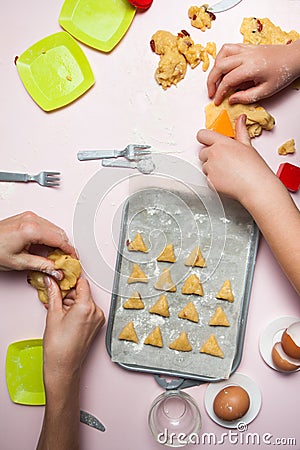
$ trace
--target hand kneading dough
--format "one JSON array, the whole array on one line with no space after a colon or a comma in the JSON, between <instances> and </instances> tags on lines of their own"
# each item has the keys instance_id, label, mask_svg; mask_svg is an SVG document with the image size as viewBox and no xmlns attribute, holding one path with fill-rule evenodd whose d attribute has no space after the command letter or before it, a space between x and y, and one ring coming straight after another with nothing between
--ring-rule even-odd
<instances>
[{"instance_id":1,"label":"hand kneading dough","mask_svg":"<svg viewBox=\"0 0 300 450\"><path fill-rule=\"evenodd\" d=\"M235 131L235 122L238 117L242 114L246 114L247 118L246 120L246 124L250 138L258 136L261 134L263 129L270 131L275 125L275 121L273 117L263 108L257 104L253 104L245 105L239 104L229 105L227 96L219 106L216 106L213 101L207 105L205 109L206 115L206 128L210 129L212 124L213 124L221 112L221 111L225 109L229 116L233 128Z\"/></svg>"},{"instance_id":2,"label":"hand kneading dough","mask_svg":"<svg viewBox=\"0 0 300 450\"><path fill-rule=\"evenodd\" d=\"M81 265L78 260L73 258L69 255L65 254L59 250L55 250L48 255L48 258L55 262L54 266L55 270L62 270L64 274L64 278L57 282L61 290L62 298L64 298L68 293L76 284L79 277L81 273ZM27 279L28 283L30 284L38 290L38 297L42 303L48 303L48 297L44 281L45 274L41 272L37 271L29 271Z\"/></svg>"}]
</instances>

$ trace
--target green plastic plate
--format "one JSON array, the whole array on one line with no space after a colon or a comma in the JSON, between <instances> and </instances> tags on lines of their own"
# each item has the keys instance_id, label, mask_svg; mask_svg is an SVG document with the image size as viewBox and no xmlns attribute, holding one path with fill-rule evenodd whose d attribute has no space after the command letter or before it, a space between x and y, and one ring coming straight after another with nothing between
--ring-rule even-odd
<instances>
[{"instance_id":1,"label":"green plastic plate","mask_svg":"<svg viewBox=\"0 0 300 450\"><path fill-rule=\"evenodd\" d=\"M43 352L42 339L33 339L15 342L9 345L6 357L6 380L9 393L11 400L15 403L27 405L45 405L45 395L43 381Z\"/></svg>"},{"instance_id":2,"label":"green plastic plate","mask_svg":"<svg viewBox=\"0 0 300 450\"><path fill-rule=\"evenodd\" d=\"M65 0L60 13L59 20L59 24L75 38L89 46L101 51L108 52L114 48L123 37L130 25L134 17L136 10L127 0Z\"/></svg>"},{"instance_id":3,"label":"green plastic plate","mask_svg":"<svg viewBox=\"0 0 300 450\"><path fill-rule=\"evenodd\" d=\"M25 87L33 99L43 110L48 111L62 107L70 103L87 91L95 82L93 73L86 57L84 53L76 41L67 32L60 32L49 36L39 41L29 48L17 59L16 63L19 74Z\"/></svg>"}]
</instances>

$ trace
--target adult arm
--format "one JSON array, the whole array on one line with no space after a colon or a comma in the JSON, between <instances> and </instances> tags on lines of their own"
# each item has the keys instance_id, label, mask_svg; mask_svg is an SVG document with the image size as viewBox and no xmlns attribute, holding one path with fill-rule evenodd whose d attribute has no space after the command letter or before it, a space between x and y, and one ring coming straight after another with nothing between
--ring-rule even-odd
<instances>
[{"instance_id":1,"label":"adult arm","mask_svg":"<svg viewBox=\"0 0 300 450\"><path fill-rule=\"evenodd\" d=\"M287 190L275 174L271 170L256 150L252 147L245 124L245 116L241 116L236 123L236 141L209 130L200 130L197 135L198 141L206 146L199 152L199 157L203 164L203 171L207 176L208 181L216 190L237 200L247 209L254 219L268 243L274 255L297 292L300 294L300 213Z\"/></svg>"},{"instance_id":2,"label":"adult arm","mask_svg":"<svg viewBox=\"0 0 300 450\"><path fill-rule=\"evenodd\" d=\"M62 229L45 219L40 217L32 212L25 212L5 219L0 221L0 271L19 270L37 270L53 276L58 279L62 279L62 274L54 269L54 262L44 257L31 254L30 249L31 245L40 244L51 247L59 248L64 252L76 258L75 249L71 246L65 233Z\"/></svg>"},{"instance_id":3,"label":"adult arm","mask_svg":"<svg viewBox=\"0 0 300 450\"><path fill-rule=\"evenodd\" d=\"M208 77L207 84L209 97L214 98L215 105L219 105L228 93L233 92L229 98L229 104L240 103L246 104L256 102L272 95L284 88L300 76L300 39L287 45L260 45L238 44L225 44L221 49L216 58L215 63Z\"/></svg>"},{"instance_id":4,"label":"adult arm","mask_svg":"<svg viewBox=\"0 0 300 450\"><path fill-rule=\"evenodd\" d=\"M100 328L104 323L105 319L102 311L93 300L87 280L80 278L75 289L69 294L63 305L58 286L52 278L46 276L45 281L47 287L49 299L47 318L43 342L44 352L44 381L46 397L46 402L43 425L36 450L79 450L79 423L80 417L79 394L81 367L90 346Z\"/></svg>"}]
</instances>

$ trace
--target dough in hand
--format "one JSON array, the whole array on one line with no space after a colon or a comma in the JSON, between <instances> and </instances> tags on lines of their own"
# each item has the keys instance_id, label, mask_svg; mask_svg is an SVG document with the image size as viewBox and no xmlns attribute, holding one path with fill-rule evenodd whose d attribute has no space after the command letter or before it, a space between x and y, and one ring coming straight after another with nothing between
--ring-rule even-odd
<instances>
[{"instance_id":1,"label":"dough in hand","mask_svg":"<svg viewBox=\"0 0 300 450\"><path fill-rule=\"evenodd\" d=\"M216 106L213 101L208 104L205 109L206 117L206 128L211 129L213 124L223 110L226 110L230 119L233 130L235 130L235 123L238 117L242 114L246 114L246 124L250 139L260 135L263 129L269 131L275 126L275 119L263 108L257 104L253 103L248 105L236 104L230 105L228 101L228 95L220 105Z\"/></svg>"},{"instance_id":2,"label":"dough in hand","mask_svg":"<svg viewBox=\"0 0 300 450\"><path fill-rule=\"evenodd\" d=\"M61 250L57 249L48 255L48 259L54 261L54 266L55 270L61 270L64 274L64 278L56 283L60 286L62 298L64 298L72 288L76 285L77 281L81 274L81 266L80 261L76 259L71 257L70 255L64 254ZM42 303L48 303L48 297L46 287L44 281L45 274L43 272L35 271L29 271L27 278L28 283L37 289L39 298Z\"/></svg>"}]
</instances>

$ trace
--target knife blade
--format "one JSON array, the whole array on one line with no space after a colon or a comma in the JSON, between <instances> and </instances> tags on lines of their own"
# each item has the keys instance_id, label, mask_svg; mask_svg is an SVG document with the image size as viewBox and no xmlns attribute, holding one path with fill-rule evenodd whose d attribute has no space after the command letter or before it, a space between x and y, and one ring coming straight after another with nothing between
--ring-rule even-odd
<instances>
[{"instance_id":1,"label":"knife blade","mask_svg":"<svg viewBox=\"0 0 300 450\"><path fill-rule=\"evenodd\" d=\"M104 432L105 430L105 426L94 416L86 411L80 410L80 422L81 422L89 426L97 429L100 431Z\"/></svg>"},{"instance_id":2,"label":"knife blade","mask_svg":"<svg viewBox=\"0 0 300 450\"><path fill-rule=\"evenodd\" d=\"M207 10L208 12L217 13L225 11L237 5L237 4L241 2L241 0L221 0L221 1L211 6L207 7Z\"/></svg>"}]
</instances>

